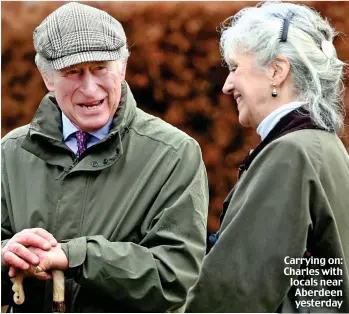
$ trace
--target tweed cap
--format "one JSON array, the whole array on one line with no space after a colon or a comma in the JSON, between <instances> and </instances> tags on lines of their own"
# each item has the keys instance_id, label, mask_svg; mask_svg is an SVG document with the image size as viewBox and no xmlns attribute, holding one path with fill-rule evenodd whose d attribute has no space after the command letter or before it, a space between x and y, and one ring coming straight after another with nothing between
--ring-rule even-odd
<instances>
[{"instance_id":1,"label":"tweed cap","mask_svg":"<svg viewBox=\"0 0 349 314\"><path fill-rule=\"evenodd\" d=\"M33 35L34 45L36 52L48 61L53 68L57 70L62 69L77 64L85 62L115 60L128 57L128 51L126 45L126 36L122 26L119 22L107 13L96 8L75 2L71 2L60 7L48 16L45 19L35 30Z\"/></svg>"}]
</instances>

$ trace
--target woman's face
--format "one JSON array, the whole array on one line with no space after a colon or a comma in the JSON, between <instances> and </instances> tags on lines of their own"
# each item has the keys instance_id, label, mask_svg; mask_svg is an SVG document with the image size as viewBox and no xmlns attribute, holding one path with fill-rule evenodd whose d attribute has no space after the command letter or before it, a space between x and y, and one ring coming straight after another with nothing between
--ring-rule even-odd
<instances>
[{"instance_id":1,"label":"woman's face","mask_svg":"<svg viewBox=\"0 0 349 314\"><path fill-rule=\"evenodd\" d=\"M259 124L269 113L270 102L272 89L269 70L261 69L257 67L254 56L249 54L237 54L234 60L230 60L229 64L230 72L223 87L223 93L229 95L233 96L237 103L237 107L239 112L239 123L244 126L257 128Z\"/></svg>"}]
</instances>

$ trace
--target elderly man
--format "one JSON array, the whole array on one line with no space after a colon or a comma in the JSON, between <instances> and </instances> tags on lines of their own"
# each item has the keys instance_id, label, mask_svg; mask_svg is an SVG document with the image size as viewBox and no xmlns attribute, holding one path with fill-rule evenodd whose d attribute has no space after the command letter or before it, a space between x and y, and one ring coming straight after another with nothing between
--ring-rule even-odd
<instances>
[{"instance_id":1,"label":"elderly man","mask_svg":"<svg viewBox=\"0 0 349 314\"><path fill-rule=\"evenodd\" d=\"M191 137L161 120L138 109L129 87L124 80L128 53L124 31L120 23L105 12L80 3L70 3L62 6L48 16L34 32L34 45L37 52L36 61L49 93L44 97L31 123L12 131L3 138L2 149L2 303L6 304L12 298L10 278L23 271L27 276L24 280L25 302L21 305L15 305L14 312L51 312L52 290L51 270L59 269L65 272L66 307L68 312L90 312L171 311L183 305L188 291L197 278L205 251L208 198L207 177L199 146ZM34 270L41 268L44 272L39 273Z\"/></svg>"}]
</instances>

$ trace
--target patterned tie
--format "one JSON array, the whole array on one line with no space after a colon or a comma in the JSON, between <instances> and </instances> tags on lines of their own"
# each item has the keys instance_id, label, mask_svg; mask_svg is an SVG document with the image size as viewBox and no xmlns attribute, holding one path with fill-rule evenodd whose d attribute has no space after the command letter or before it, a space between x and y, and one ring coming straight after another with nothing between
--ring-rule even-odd
<instances>
[{"instance_id":1,"label":"patterned tie","mask_svg":"<svg viewBox=\"0 0 349 314\"><path fill-rule=\"evenodd\" d=\"M80 130L76 132L77 146L78 147L77 156L80 157L87 148L87 143L88 133Z\"/></svg>"}]
</instances>

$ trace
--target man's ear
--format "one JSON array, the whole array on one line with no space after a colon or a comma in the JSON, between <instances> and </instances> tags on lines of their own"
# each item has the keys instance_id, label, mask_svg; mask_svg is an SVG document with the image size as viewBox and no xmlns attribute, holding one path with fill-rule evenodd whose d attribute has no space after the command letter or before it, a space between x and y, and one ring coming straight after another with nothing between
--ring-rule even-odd
<instances>
[{"instance_id":1,"label":"man's ear","mask_svg":"<svg viewBox=\"0 0 349 314\"><path fill-rule=\"evenodd\" d=\"M127 61L123 61L121 62L120 63L120 67L121 77L122 81L125 80L126 72L127 65Z\"/></svg>"},{"instance_id":2,"label":"man's ear","mask_svg":"<svg viewBox=\"0 0 349 314\"><path fill-rule=\"evenodd\" d=\"M42 77L46 87L50 92L54 92L54 85L53 74L43 73L41 70L40 73Z\"/></svg>"},{"instance_id":3,"label":"man's ear","mask_svg":"<svg viewBox=\"0 0 349 314\"><path fill-rule=\"evenodd\" d=\"M290 64L287 58L282 56L277 56L273 62L270 65L268 73L269 75L269 79L278 86L282 85L284 83L288 76L290 72Z\"/></svg>"}]
</instances>

